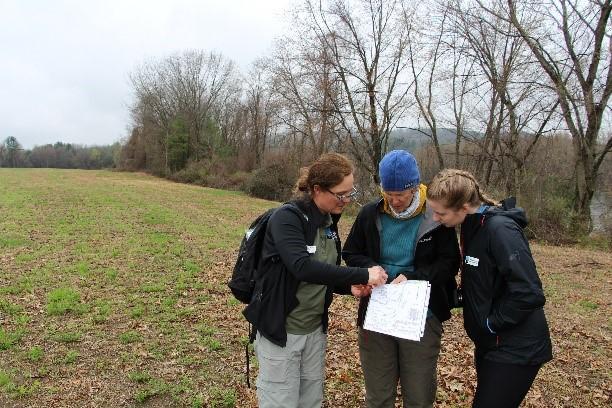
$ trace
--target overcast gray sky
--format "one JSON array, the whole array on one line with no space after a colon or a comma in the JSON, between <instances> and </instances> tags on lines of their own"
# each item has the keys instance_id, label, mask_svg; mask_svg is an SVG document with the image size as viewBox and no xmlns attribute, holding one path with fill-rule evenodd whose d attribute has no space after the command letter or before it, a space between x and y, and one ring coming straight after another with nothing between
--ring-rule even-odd
<instances>
[{"instance_id":1,"label":"overcast gray sky","mask_svg":"<svg viewBox=\"0 0 612 408\"><path fill-rule=\"evenodd\" d=\"M253 60L268 53L275 38L283 32L285 25L284 9L292 4L292 0L80 0L0 0L0 140L14 135L24 148L60 141L88 145L110 144L126 136L129 122L128 111L131 96L128 74L147 59L163 57L185 49L200 49L219 52L238 63L245 73Z\"/></svg>"}]
</instances>

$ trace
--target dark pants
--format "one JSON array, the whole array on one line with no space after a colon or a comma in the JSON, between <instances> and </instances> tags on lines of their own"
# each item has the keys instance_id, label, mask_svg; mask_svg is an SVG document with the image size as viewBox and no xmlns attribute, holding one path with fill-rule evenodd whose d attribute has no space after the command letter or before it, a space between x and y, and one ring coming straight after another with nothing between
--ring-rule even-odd
<instances>
[{"instance_id":1,"label":"dark pants","mask_svg":"<svg viewBox=\"0 0 612 408\"><path fill-rule=\"evenodd\" d=\"M476 360L477 386L472 408L515 408L519 406L530 388L536 376L541 365L529 366L531 365L519 365L500 363L489 361L477 356Z\"/></svg>"},{"instance_id":2,"label":"dark pants","mask_svg":"<svg viewBox=\"0 0 612 408\"><path fill-rule=\"evenodd\" d=\"M359 339L360 358L364 375L366 394L366 407L371 408L391 408L395 406L398 378L401 385L403 404L404 408L431 408L435 400L436 392L436 368L440 349L442 326L436 317L427 318L424 335L421 341L412 341L370 331L360 328Z\"/></svg>"}]
</instances>

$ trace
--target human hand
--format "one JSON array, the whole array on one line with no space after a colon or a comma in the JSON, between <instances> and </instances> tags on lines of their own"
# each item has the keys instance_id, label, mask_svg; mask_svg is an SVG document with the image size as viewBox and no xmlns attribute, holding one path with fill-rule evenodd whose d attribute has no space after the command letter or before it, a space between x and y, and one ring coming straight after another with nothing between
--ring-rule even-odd
<instances>
[{"instance_id":1,"label":"human hand","mask_svg":"<svg viewBox=\"0 0 612 408\"><path fill-rule=\"evenodd\" d=\"M396 278L390 283L394 284L398 284L404 282L408 280L406 276L402 274L398 274Z\"/></svg>"},{"instance_id":2,"label":"human hand","mask_svg":"<svg viewBox=\"0 0 612 408\"><path fill-rule=\"evenodd\" d=\"M369 277L368 281L368 285L375 287L380 285L384 285L386 282L388 277L384 269L380 266L377 265L372 267L368 268Z\"/></svg>"},{"instance_id":3,"label":"human hand","mask_svg":"<svg viewBox=\"0 0 612 408\"><path fill-rule=\"evenodd\" d=\"M372 288L368 285L352 285L351 288L351 293L356 297L360 297L369 296L372 290Z\"/></svg>"}]
</instances>

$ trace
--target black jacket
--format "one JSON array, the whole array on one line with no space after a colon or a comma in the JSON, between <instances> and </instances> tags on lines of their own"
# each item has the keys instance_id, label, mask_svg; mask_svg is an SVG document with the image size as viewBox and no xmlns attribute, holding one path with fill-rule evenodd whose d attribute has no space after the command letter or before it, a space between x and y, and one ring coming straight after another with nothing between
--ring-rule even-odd
<instances>
[{"instance_id":1,"label":"black jacket","mask_svg":"<svg viewBox=\"0 0 612 408\"><path fill-rule=\"evenodd\" d=\"M319 227L324 224L325 217L311 200L293 202L298 206L299 210L293 206L285 205L276 210L269 220L263 245L260 267L261 275L257 277L253 298L243 312L248 321L265 337L275 344L284 347L287 339L286 326L286 318L298 304L296 294L300 281L328 286L326 294L324 312L322 318L323 331L327 331L328 321L327 313L334 293L350 293L350 284L367 284L369 277L367 268L347 267L340 267L340 243L337 226L340 215L332 215L332 224L331 229L335 234L336 245L338 252L336 266L311 259L306 247L313 244Z\"/></svg>"},{"instance_id":2,"label":"black jacket","mask_svg":"<svg viewBox=\"0 0 612 408\"><path fill-rule=\"evenodd\" d=\"M452 290L456 287L455 278L459 268L460 257L456 234L454 228L448 228L433 220L431 211L427 210L421 223L417 235L417 242L414 257L414 273L404 273L408 279L423 280L429 281L431 285L429 308L441 322L450 318L449 296ZM380 233L381 229L380 216L382 212L383 199L366 204L359 213L344 246L342 255L347 265L366 267L377 265L380 259ZM358 316L358 326L362 325L369 298L365 297L360 300Z\"/></svg>"},{"instance_id":3,"label":"black jacket","mask_svg":"<svg viewBox=\"0 0 612 408\"><path fill-rule=\"evenodd\" d=\"M545 302L545 298L528 242L522 231L527 222L524 211L514 207L514 200L507 200L502 207L490 207L482 213L471 214L467 216L461 226L461 238L464 254L462 274L462 283L464 298L464 324L467 334L475 343L477 356L496 362L526 365L534 365L541 364L552 359L552 349L548 327L543 308ZM487 326L487 318L490 328L496 334L492 334Z\"/></svg>"}]
</instances>

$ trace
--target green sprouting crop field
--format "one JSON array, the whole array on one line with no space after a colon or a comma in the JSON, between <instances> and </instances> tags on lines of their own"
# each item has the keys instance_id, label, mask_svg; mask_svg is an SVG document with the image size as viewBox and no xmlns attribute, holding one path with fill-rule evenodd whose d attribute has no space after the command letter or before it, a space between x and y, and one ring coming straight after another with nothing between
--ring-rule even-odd
<instances>
[{"instance_id":1,"label":"green sprouting crop field","mask_svg":"<svg viewBox=\"0 0 612 408\"><path fill-rule=\"evenodd\" d=\"M244 373L247 326L241 315L242 306L232 298L226 287L242 233L253 217L276 203L254 199L239 193L174 183L142 174L99 171L32 169L0 169L0 407L255 407L255 391L246 387ZM611 388L610 313L612 256L605 252L532 245L548 297L547 310L555 347L555 360L543 368L524 405L532 407L605 406L610 403ZM347 296L335 300L331 313L326 388L326 407L363 406L363 387L356 344L355 300ZM437 407L469 406L474 384L470 344L463 331L460 312L445 324L444 344L439 366ZM257 371L256 363L252 357L251 382ZM345 236L351 222L348 218L342 222Z\"/></svg>"}]
</instances>

